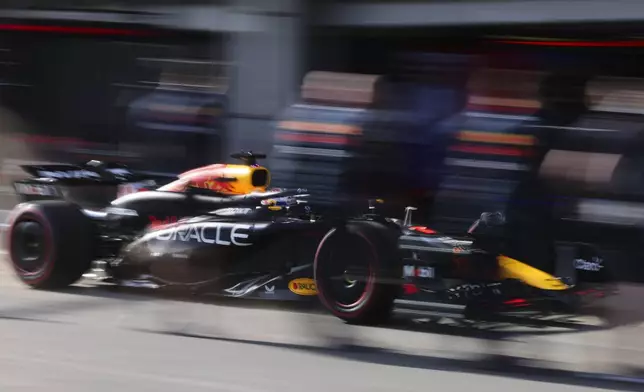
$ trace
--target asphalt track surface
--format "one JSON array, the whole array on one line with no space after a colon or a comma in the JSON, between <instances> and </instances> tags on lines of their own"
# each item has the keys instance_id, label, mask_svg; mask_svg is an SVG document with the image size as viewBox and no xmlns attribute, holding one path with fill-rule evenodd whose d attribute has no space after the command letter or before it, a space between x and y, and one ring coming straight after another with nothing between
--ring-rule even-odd
<instances>
[{"instance_id":1,"label":"asphalt track surface","mask_svg":"<svg viewBox=\"0 0 644 392\"><path fill-rule=\"evenodd\" d=\"M378 392L403 391L416 391L428 388L444 391L543 391L584 391L592 388L581 386L569 386L486 375L424 369L349 359L304 350L214 340L208 341L176 336L166 336L140 333L96 326L55 324L14 320L1 322L0 329L3 350L0 354L0 388L4 391L133 391L170 391L279 392L296 390L317 391L345 390Z\"/></svg>"},{"instance_id":2,"label":"asphalt track surface","mask_svg":"<svg viewBox=\"0 0 644 392\"><path fill-rule=\"evenodd\" d=\"M498 366L487 360L471 360L473 353L484 354L489 348L482 340L463 334L447 335L415 329L411 325L388 328L349 327L324 314L290 307L259 305L238 301L207 303L164 298L83 283L65 292L44 292L27 289L15 280L6 261L0 261L0 391L156 391L173 391L280 392L298 390L310 392L339 390L376 392L432 390L449 391L528 391L643 390L624 384L574 378L560 372L519 369L512 366ZM517 346L515 341L509 349L525 353L529 345ZM566 350L573 357L590 354L586 351Z\"/></svg>"}]
</instances>

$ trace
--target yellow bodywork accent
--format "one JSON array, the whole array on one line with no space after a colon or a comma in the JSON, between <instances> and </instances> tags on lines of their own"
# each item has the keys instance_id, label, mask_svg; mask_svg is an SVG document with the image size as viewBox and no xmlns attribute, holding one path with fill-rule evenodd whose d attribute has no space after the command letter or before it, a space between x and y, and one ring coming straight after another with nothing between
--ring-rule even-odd
<instances>
[{"instance_id":1,"label":"yellow bodywork accent","mask_svg":"<svg viewBox=\"0 0 644 392\"><path fill-rule=\"evenodd\" d=\"M570 287L555 277L547 273L519 261L506 256L501 255L496 258L500 269L500 279L516 279L528 285L539 289L557 291L569 289Z\"/></svg>"},{"instance_id":2,"label":"yellow bodywork accent","mask_svg":"<svg viewBox=\"0 0 644 392\"><path fill-rule=\"evenodd\" d=\"M270 173L267 168L257 165L215 164L195 169L179 175L179 179L159 188L160 191L184 191L189 187L209 189L222 194L231 195L241 195L256 192L265 192L270 183L271 178ZM266 182L258 186L253 184L253 174L257 171L264 171L266 174Z\"/></svg>"},{"instance_id":3,"label":"yellow bodywork accent","mask_svg":"<svg viewBox=\"0 0 644 392\"><path fill-rule=\"evenodd\" d=\"M206 188L223 191L223 193L236 194L240 195L255 192L265 192L268 186L257 186L253 185L252 178L255 171L266 171L267 175L266 185L270 184L270 172L265 167L259 166L252 166L228 164L222 168L215 171L215 175L210 178L210 181L205 183ZM235 178L237 181L221 184L217 184L213 186L213 180L215 183L218 176L225 177Z\"/></svg>"},{"instance_id":4,"label":"yellow bodywork accent","mask_svg":"<svg viewBox=\"0 0 644 392\"><path fill-rule=\"evenodd\" d=\"M266 192L266 186L257 186L253 185L253 173L258 170L266 171L267 178L266 185L270 182L270 174L266 168L261 166L233 165L224 165L220 168L206 171L202 173L197 172L190 176L194 178L191 186L210 189L223 193L233 195L243 195L254 192ZM235 178L235 181L229 182L221 182L216 179L219 177Z\"/></svg>"}]
</instances>

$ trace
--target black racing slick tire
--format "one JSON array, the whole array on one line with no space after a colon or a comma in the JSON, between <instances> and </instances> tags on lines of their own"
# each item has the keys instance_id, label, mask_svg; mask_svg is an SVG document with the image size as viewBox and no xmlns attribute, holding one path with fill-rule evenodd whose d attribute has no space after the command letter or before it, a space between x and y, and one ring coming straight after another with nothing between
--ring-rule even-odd
<instances>
[{"instance_id":1,"label":"black racing slick tire","mask_svg":"<svg viewBox=\"0 0 644 392\"><path fill-rule=\"evenodd\" d=\"M396 257L397 233L393 230L380 223L368 221L351 222L345 226L332 229L320 242L314 259L314 274L319 298L324 306L335 316L351 324L374 325L386 323L391 315L394 301L400 290L395 278L398 264Z\"/></svg>"},{"instance_id":2,"label":"black racing slick tire","mask_svg":"<svg viewBox=\"0 0 644 392\"><path fill-rule=\"evenodd\" d=\"M83 214L77 206L63 201L44 201L46 202L25 203L18 206L11 214L5 242L9 258L15 272L21 281L32 288L51 290L64 288L76 282L90 267L93 252L94 227L90 219Z\"/></svg>"}]
</instances>

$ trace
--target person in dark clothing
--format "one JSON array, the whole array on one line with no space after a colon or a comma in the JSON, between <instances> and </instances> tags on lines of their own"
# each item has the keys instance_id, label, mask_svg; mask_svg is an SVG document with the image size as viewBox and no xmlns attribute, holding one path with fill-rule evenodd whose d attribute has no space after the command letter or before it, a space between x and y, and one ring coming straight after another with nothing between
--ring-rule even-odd
<instances>
[{"instance_id":1,"label":"person in dark clothing","mask_svg":"<svg viewBox=\"0 0 644 392\"><path fill-rule=\"evenodd\" d=\"M535 148L527 164L528 168L520 180L511 198L506 212L508 248L509 255L551 274L556 272L556 258L554 242L554 233L557 222L554 216L555 196L544 179L540 175L540 168L548 152L556 147L556 141L560 128L572 125L588 110L585 88L588 79L579 75L561 74L554 74L546 77L542 82L540 89L540 95L542 106L536 116L539 120L537 125L522 128L522 133L534 136L536 140Z\"/></svg>"}]
</instances>

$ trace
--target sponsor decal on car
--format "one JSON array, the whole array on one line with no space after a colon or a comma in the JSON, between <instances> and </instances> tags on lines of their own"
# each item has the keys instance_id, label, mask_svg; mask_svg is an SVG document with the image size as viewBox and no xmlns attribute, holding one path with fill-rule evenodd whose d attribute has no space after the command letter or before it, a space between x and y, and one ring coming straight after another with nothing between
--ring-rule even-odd
<instances>
[{"instance_id":1,"label":"sponsor decal on car","mask_svg":"<svg viewBox=\"0 0 644 392\"><path fill-rule=\"evenodd\" d=\"M265 206L272 206L277 204L277 201L274 199L265 199L267 200L262 200L260 203Z\"/></svg>"},{"instance_id":2,"label":"sponsor decal on car","mask_svg":"<svg viewBox=\"0 0 644 392\"><path fill-rule=\"evenodd\" d=\"M466 253L469 252L465 249L459 246L452 248L452 253L457 254Z\"/></svg>"},{"instance_id":3,"label":"sponsor decal on car","mask_svg":"<svg viewBox=\"0 0 644 392\"><path fill-rule=\"evenodd\" d=\"M120 184L118 187L117 193L117 197L121 197L130 194L137 193L142 191L147 190L148 184L147 184L143 182L140 182L136 183L132 183Z\"/></svg>"},{"instance_id":4,"label":"sponsor decal on car","mask_svg":"<svg viewBox=\"0 0 644 392\"><path fill-rule=\"evenodd\" d=\"M488 296L500 296L503 294L500 283L483 283L481 284L465 284L454 287L447 290L447 295L450 300L464 299L468 299L485 295Z\"/></svg>"},{"instance_id":5,"label":"sponsor decal on car","mask_svg":"<svg viewBox=\"0 0 644 392\"><path fill-rule=\"evenodd\" d=\"M430 267L419 267L412 265L404 265L403 268L403 277L408 277L431 278L435 278L435 273L434 268Z\"/></svg>"},{"instance_id":6,"label":"sponsor decal on car","mask_svg":"<svg viewBox=\"0 0 644 392\"><path fill-rule=\"evenodd\" d=\"M580 270L586 271L599 272L603 267L602 263L604 263L602 259L598 257L594 257L589 261L581 258L573 260L573 265L575 269Z\"/></svg>"},{"instance_id":7,"label":"sponsor decal on car","mask_svg":"<svg viewBox=\"0 0 644 392\"><path fill-rule=\"evenodd\" d=\"M16 193L25 195L48 196L57 196L58 194L56 187L48 185L34 184L23 184L17 183L15 185Z\"/></svg>"},{"instance_id":8,"label":"sponsor decal on car","mask_svg":"<svg viewBox=\"0 0 644 392\"><path fill-rule=\"evenodd\" d=\"M317 294L317 290L316 285L314 280L309 278L298 278L300 279L295 279L289 282L288 286L290 291L298 295L303 296L312 296Z\"/></svg>"},{"instance_id":9,"label":"sponsor decal on car","mask_svg":"<svg viewBox=\"0 0 644 392\"><path fill-rule=\"evenodd\" d=\"M225 216L246 215L251 214L255 211L254 210L250 208L226 208L222 209L219 209L215 211L215 215L216 214L220 216Z\"/></svg>"},{"instance_id":10,"label":"sponsor decal on car","mask_svg":"<svg viewBox=\"0 0 644 392\"><path fill-rule=\"evenodd\" d=\"M87 170L73 170L63 171L45 170L41 170L37 172L40 177L51 178L74 178L78 179L95 178L100 178L99 174L95 172Z\"/></svg>"},{"instance_id":11,"label":"sponsor decal on car","mask_svg":"<svg viewBox=\"0 0 644 392\"><path fill-rule=\"evenodd\" d=\"M457 247L468 246L472 244L472 241L468 240L461 240L455 239L448 237L440 237L439 240L440 241L445 244L451 245Z\"/></svg>"},{"instance_id":12,"label":"sponsor decal on car","mask_svg":"<svg viewBox=\"0 0 644 392\"><path fill-rule=\"evenodd\" d=\"M250 230L253 225L243 224L237 224L214 222L205 222L193 224L179 224L153 232L152 235L157 239L163 241L197 242L207 244L213 244L227 246L249 246L253 244L248 241Z\"/></svg>"},{"instance_id":13,"label":"sponsor decal on car","mask_svg":"<svg viewBox=\"0 0 644 392\"><path fill-rule=\"evenodd\" d=\"M180 218L177 216L167 216L162 218L151 215L149 215L148 218L150 227L159 229L165 226L176 223Z\"/></svg>"}]
</instances>

